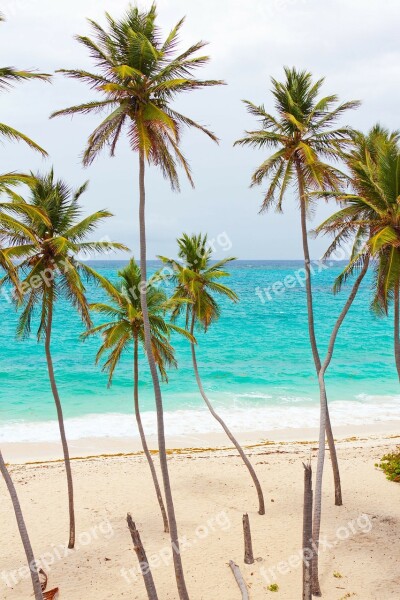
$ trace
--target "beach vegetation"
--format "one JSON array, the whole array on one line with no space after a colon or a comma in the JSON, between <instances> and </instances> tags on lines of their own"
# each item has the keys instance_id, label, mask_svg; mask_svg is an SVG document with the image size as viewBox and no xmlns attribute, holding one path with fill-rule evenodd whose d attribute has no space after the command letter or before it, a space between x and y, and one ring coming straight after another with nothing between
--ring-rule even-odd
<instances>
[{"instance_id":1,"label":"beach vegetation","mask_svg":"<svg viewBox=\"0 0 400 600\"><path fill-rule=\"evenodd\" d=\"M64 180L56 179L53 170L45 174L31 175L28 199L15 195L9 203L2 203L0 217L3 245L2 252L7 262L18 261L2 278L1 283L14 285L14 300L19 312L17 336L22 339L30 338L33 320L38 318L37 337L38 341L44 340L48 373L56 408L68 485L69 511L70 522L68 547L73 549L75 542L75 519L73 482L69 451L64 422L63 410L56 379L51 349L55 305L63 298L73 305L86 327L90 327L92 323L85 293L84 278L95 278L95 272L79 258L107 253L113 250L128 250L123 244L106 241L87 241L87 237L94 231L99 224L112 216L109 211L101 210L83 218L80 198L87 188L87 182L73 191ZM17 211L18 218L13 217Z\"/></svg>"},{"instance_id":2,"label":"beach vegetation","mask_svg":"<svg viewBox=\"0 0 400 600\"><path fill-rule=\"evenodd\" d=\"M400 134L396 131L390 131L377 124L367 134L353 132L354 148L345 157L349 173L351 190L347 193L333 192L329 194L342 204L342 208L323 222L317 230L334 237L325 255L327 259L339 245L349 240L354 240L350 260L336 281L334 291L339 291L344 283L355 273L359 271L366 258L370 259L373 266L373 294L371 308L379 316L386 316L389 312L389 307L393 305L394 356L399 379L400 375L400 237L399 229L400 213L399 195L400 187L400 151L399 144Z\"/></svg>"},{"instance_id":3,"label":"beach vegetation","mask_svg":"<svg viewBox=\"0 0 400 600\"><path fill-rule=\"evenodd\" d=\"M400 445L397 449L397 451L386 454L381 458L380 463L375 465L380 468L385 473L388 480L391 481L400 483Z\"/></svg>"},{"instance_id":4,"label":"beach vegetation","mask_svg":"<svg viewBox=\"0 0 400 600\"><path fill-rule=\"evenodd\" d=\"M164 425L163 401L157 367L152 351L150 325L146 301L147 259L145 204L146 195L145 176L146 166L153 166L159 169L174 190L179 190L178 168L181 168L192 185L193 181L189 164L181 149L181 134L183 129L192 128L206 134L212 141L217 141L216 136L208 129L174 108L173 103L179 97L188 92L222 84L220 80L204 80L195 77L196 71L208 63L209 57L200 53L206 44L202 41L193 44L183 51L177 52L184 19L180 20L164 38L157 22L157 8L154 3L148 10L141 10L135 6L130 6L123 17L117 20L106 12L106 28L91 20L92 36L78 36L77 40L89 53L96 66L95 73L79 69L62 69L63 73L68 77L86 84L100 95L99 99L57 111L51 116L82 114L97 114L102 111L109 113L90 135L83 157L84 164L89 166L105 147L114 155L118 142L123 134L127 136L131 149L138 156L139 199L140 264L142 281L141 298L144 323L146 353L153 382L158 422L159 455L163 481L178 592L180 600L189 600L179 548L179 538L167 461Z\"/></svg>"},{"instance_id":5,"label":"beach vegetation","mask_svg":"<svg viewBox=\"0 0 400 600\"><path fill-rule=\"evenodd\" d=\"M191 235L184 234L177 240L178 246L178 261L162 256L157 257L169 268L170 278L175 283L175 290L171 299L177 303L172 313L173 320L183 315L187 329L194 338L196 325L206 333L210 326L218 320L221 310L217 300L218 295L233 302L239 301L236 293L220 281L229 276L229 272L224 267L235 258L228 257L216 262L212 260L212 251L207 242L207 235ZM204 388L199 372L194 339L191 343L192 362L197 384L202 397L212 415L218 422L237 450L249 472L257 491L260 515L265 515L265 506L262 488L254 469L240 444L229 428L227 424L215 410Z\"/></svg>"},{"instance_id":6,"label":"beach vegetation","mask_svg":"<svg viewBox=\"0 0 400 600\"><path fill-rule=\"evenodd\" d=\"M276 583L274 583L267 586L267 590L273 592L278 592L279 590L279 585Z\"/></svg>"},{"instance_id":7,"label":"beach vegetation","mask_svg":"<svg viewBox=\"0 0 400 600\"><path fill-rule=\"evenodd\" d=\"M294 68L284 67L285 78L282 82L272 78L272 95L275 103L276 115L269 113L263 105L256 105L248 100L244 101L248 112L260 122L259 129L246 132L245 136L237 141L236 145L247 146L264 151L272 151L252 174L252 185L257 186L269 181L260 212L273 208L282 213L284 200L289 189L295 189L298 196L300 211L300 221L306 278L307 309L309 336L320 392L320 430L318 460L316 476L313 535L314 543L318 547L321 517L322 491L322 482L325 452L325 435L327 435L334 476L336 505L342 505L342 496L338 463L330 419L324 374L315 332L313 295L307 223L315 198L312 192L343 188L347 178L336 166L346 149L353 144L350 127L337 126L337 121L350 110L359 106L359 101L338 102L337 94L319 97L324 79L314 80L311 73ZM318 553L314 552L312 573L314 595L321 595L318 577Z\"/></svg>"},{"instance_id":8,"label":"beach vegetation","mask_svg":"<svg viewBox=\"0 0 400 600\"><path fill-rule=\"evenodd\" d=\"M139 400L139 350L145 351L145 338L143 316L139 291L141 280L140 269L135 260L131 259L128 265L118 271L119 280L116 284L99 275L98 280L111 302L98 302L89 305L90 310L107 320L99 325L93 327L83 334L83 338L95 335L101 335L102 343L96 355L96 364L106 358L102 368L109 374L109 385L111 385L114 374L123 354L133 349L134 410L143 450L148 462L163 520L164 531L169 532L167 515L156 471L148 445L142 421ZM170 342L171 334L175 332L192 340L192 336L185 330L167 321L167 315L172 306L164 290L149 278L146 297L151 333L152 350L162 381L168 381L167 367L178 367L173 348Z\"/></svg>"}]
</instances>

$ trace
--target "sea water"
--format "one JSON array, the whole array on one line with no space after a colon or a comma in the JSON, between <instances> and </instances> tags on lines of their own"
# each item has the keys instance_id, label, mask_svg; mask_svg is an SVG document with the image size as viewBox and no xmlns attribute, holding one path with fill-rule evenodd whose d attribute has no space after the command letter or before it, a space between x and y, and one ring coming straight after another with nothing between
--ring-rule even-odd
<instances>
[{"instance_id":1,"label":"sea water","mask_svg":"<svg viewBox=\"0 0 400 600\"><path fill-rule=\"evenodd\" d=\"M237 261L229 265L231 276L223 280L240 296L237 304L220 298L221 318L205 333L200 330L196 332L199 370L206 390L215 407L235 431L268 431L278 428L312 427L318 424L318 387L309 343L304 276L301 261ZM368 274L339 333L332 362L326 378L333 425L363 424L400 419L400 388L394 363L392 318L379 318L370 311L372 274ZM112 388L107 388L107 376L95 362L95 355L101 342L100 338L80 339L84 327L74 309L64 300L59 299L55 309L52 342L54 366L70 440L91 436L112 437L137 435L133 418L133 349L129 348L116 369ZM14 335L18 317L5 289L0 296L2 335L0 351L0 441L58 440L58 434L55 409L48 379L43 342L38 343L36 338L37 320L33 320L30 338L19 342ZM174 333L171 341L176 350L178 369L171 369L168 374L169 382L162 385L167 435L185 435L215 431L219 427L206 410L194 379L189 342ZM344 264L313 264L315 323L321 358L325 353L332 328L349 292L349 285L336 295L332 294L332 285ZM146 432L152 435L156 430L154 395L146 358L140 353L140 401ZM118 269L127 264L122 261L95 261L91 263L103 276L115 280ZM105 300L104 292L88 282L87 293L90 302ZM148 264L152 273L159 265L155 261ZM102 320L95 314L95 323Z\"/></svg>"}]
</instances>

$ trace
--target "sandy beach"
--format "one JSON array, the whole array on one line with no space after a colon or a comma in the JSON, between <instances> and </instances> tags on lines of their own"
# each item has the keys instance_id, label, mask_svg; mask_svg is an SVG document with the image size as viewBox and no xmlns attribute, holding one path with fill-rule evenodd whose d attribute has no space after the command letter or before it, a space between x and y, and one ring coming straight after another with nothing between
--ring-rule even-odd
<instances>
[{"instance_id":1,"label":"sandy beach","mask_svg":"<svg viewBox=\"0 0 400 600\"><path fill-rule=\"evenodd\" d=\"M173 446L169 439L169 465L182 544L182 555L191 600L240 600L240 593L228 565L230 559L238 564L249 587L251 600L274 598L293 600L301 597L301 561L300 557L302 522L303 462L311 458L315 467L317 450L312 432L287 431L274 434L268 442L248 438L248 451L262 483L267 501L267 515L258 516L255 490L234 450L226 447L218 436L209 437L196 447L191 440ZM125 520L127 512L131 512L141 534L161 600L176 600L177 596L167 534L162 533L162 524L145 458L139 453L127 454L123 441L108 439L102 446L90 439L72 447L74 472L77 522L77 548L73 552L66 549L68 520L65 476L62 462L50 462L57 456L56 447L40 445L47 454L46 462L24 464L29 458L31 462L46 460L23 445L5 445L3 450L19 494L36 556L41 561L49 577L49 587L58 587L64 600L146 599L146 593ZM377 429L358 431L356 437L338 431L338 449L344 493L344 507L334 507L329 459L325 470L320 571L323 597L329 600L353 599L372 600L398 599L400 586L399 567L400 486L387 480L374 465L384 453L396 447L400 440L394 423ZM3 600L25 600L32 597L31 586L10 500L3 481L0 487L0 516L3 541L7 539L7 551L3 543L0 564L0 595ZM242 514L249 512L256 562L245 566L243 559ZM107 449L116 456L83 457L96 448L101 455ZM278 583L278 592L268 591L267 586Z\"/></svg>"}]
</instances>

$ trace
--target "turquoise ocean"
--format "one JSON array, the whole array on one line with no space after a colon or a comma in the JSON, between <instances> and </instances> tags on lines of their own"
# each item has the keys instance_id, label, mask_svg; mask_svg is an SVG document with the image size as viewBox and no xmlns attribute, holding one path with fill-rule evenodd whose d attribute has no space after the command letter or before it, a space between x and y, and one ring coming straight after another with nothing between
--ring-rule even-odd
<instances>
[{"instance_id":1,"label":"turquoise ocean","mask_svg":"<svg viewBox=\"0 0 400 600\"><path fill-rule=\"evenodd\" d=\"M231 264L229 284L240 297L239 304L221 301L221 319L206 333L198 332L198 362L204 385L216 407L236 431L268 431L279 428L293 428L318 425L318 391L308 339L304 274L301 261L237 261ZM394 364L391 318L378 318L369 310L372 274L367 277L339 334L332 363L327 375L328 393L334 425L345 425L369 423L400 419L400 388ZM107 388L107 376L93 363L100 339L79 340L84 327L67 301L58 301L55 313L52 348L56 374L70 440L93 436L110 437L136 435L132 411L132 354L128 351L117 369L111 390ZM2 326L2 341L0 347L0 441L58 440L56 414L48 380L43 343L37 343L34 326L30 339L18 342L15 338L17 315L5 289L0 296L0 315ZM175 335L172 340L180 368L169 371L169 383L162 385L167 433L171 435L192 435L219 430L218 426L205 409L197 389L191 365L188 342ZM332 292L332 285L343 264L321 265L315 263L313 280L317 337L323 357L333 324L347 296L347 288L335 296ZM147 433L155 433L154 399L146 360L142 356L140 364L140 399ZM114 280L124 261L98 261L90 263L104 275ZM89 301L105 299L102 291L90 283L87 287ZM154 271L159 264L149 261L149 272Z\"/></svg>"}]
</instances>

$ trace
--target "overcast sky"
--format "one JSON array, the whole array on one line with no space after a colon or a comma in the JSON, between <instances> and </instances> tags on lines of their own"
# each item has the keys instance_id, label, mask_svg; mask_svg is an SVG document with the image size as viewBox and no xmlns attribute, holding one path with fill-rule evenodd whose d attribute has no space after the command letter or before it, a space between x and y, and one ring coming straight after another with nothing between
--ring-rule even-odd
<instances>
[{"instance_id":1,"label":"overcast sky","mask_svg":"<svg viewBox=\"0 0 400 600\"><path fill-rule=\"evenodd\" d=\"M390 128L400 128L398 116L400 89L400 2L396 0L203 0L158 0L159 23L166 32L183 16L187 17L182 36L182 48L200 39L208 40L211 64L203 70L202 77L224 79L228 85L189 94L179 102L179 108L214 131L221 140L219 147L197 132L185 133L184 148L192 165L196 186L194 191L184 182L180 194L173 193L153 168L147 174L148 198L147 216L149 259L158 254L175 255L175 237L182 232L207 232L212 239L224 233L232 242L231 254L243 259L288 259L302 257L296 199L288 196L284 214L258 215L263 189L249 189L250 174L265 157L262 152L244 148L233 148L232 144L246 129L255 127L255 121L247 115L240 99L246 98L273 110L270 92L270 77L282 78L282 66L287 65L310 70L315 77L326 76L325 93L338 93L341 99L362 99L362 107L348 116L348 123L365 130L378 121ZM53 110L95 98L89 88L56 75L51 85L32 82L24 83L1 97L1 121L20 129L48 150L51 159L43 160L21 145L8 143L3 147L1 170L46 170L53 164L57 173L75 187L88 178L91 186L83 198L85 213L108 207L116 215L98 234L126 243L136 255L138 251L137 206L137 158L123 142L112 160L106 153L88 169L81 168L80 157L88 135L99 120L80 116L49 121L48 116ZM127 6L127 0L7 0L0 4L7 21L1 25L1 64L53 73L58 68L92 68L85 49L73 39L74 34L89 33L86 16L102 22L105 9L118 18ZM320 257L326 245L326 240L312 241L312 257ZM335 208L323 204L315 214L313 226ZM143 0L140 6L150 6Z\"/></svg>"}]
</instances>

